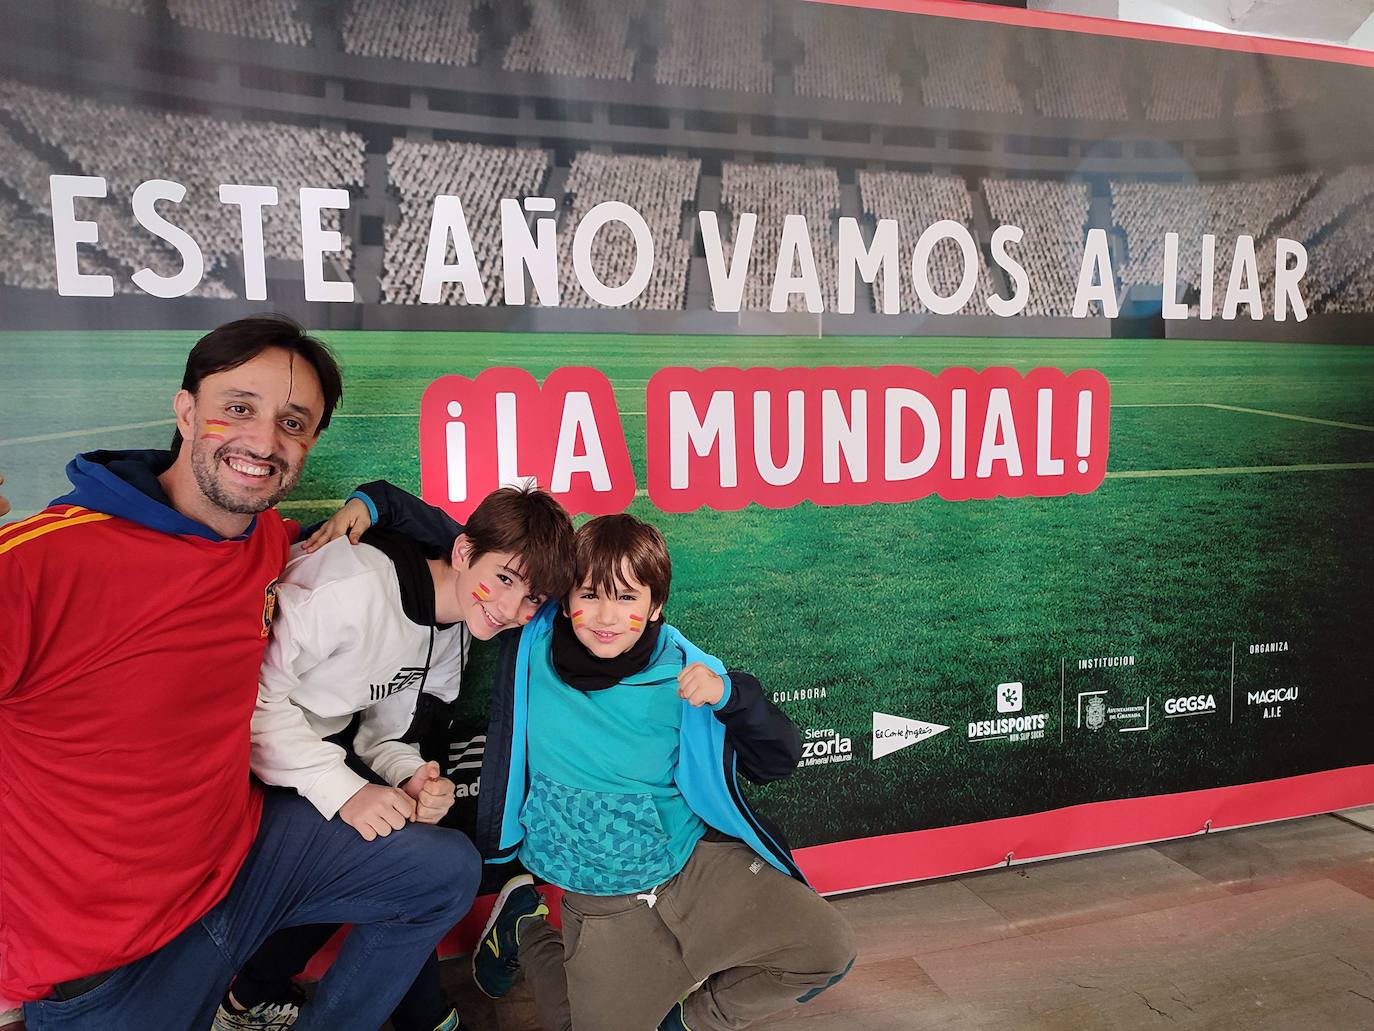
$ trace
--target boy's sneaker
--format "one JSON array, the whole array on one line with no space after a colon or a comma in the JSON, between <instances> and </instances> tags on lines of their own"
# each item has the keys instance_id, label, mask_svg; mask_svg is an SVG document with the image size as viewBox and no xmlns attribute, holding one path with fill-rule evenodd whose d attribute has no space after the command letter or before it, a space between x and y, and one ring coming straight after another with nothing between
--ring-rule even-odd
<instances>
[{"instance_id":1,"label":"boy's sneaker","mask_svg":"<svg viewBox=\"0 0 1374 1031\"><path fill-rule=\"evenodd\" d=\"M286 1002L265 1002L245 1010L237 1010L226 998L217 1009L212 1026L212 1031L285 1031L293 1026L300 1013L300 1004L305 1001L302 995L298 1000Z\"/></svg>"},{"instance_id":2,"label":"boy's sneaker","mask_svg":"<svg viewBox=\"0 0 1374 1031\"><path fill-rule=\"evenodd\" d=\"M688 996L684 996L673 1007L658 1026L658 1031L691 1031L690 1027L686 1024L684 1007Z\"/></svg>"},{"instance_id":3,"label":"boy's sneaker","mask_svg":"<svg viewBox=\"0 0 1374 1031\"><path fill-rule=\"evenodd\" d=\"M519 972L518 949L522 933L529 921L545 918L549 912L542 897L533 886L533 878L526 873L512 878L504 885L494 904L491 915L474 950L472 965L474 981L482 992L491 998L501 998L510 990Z\"/></svg>"},{"instance_id":4,"label":"boy's sneaker","mask_svg":"<svg viewBox=\"0 0 1374 1031\"><path fill-rule=\"evenodd\" d=\"M442 1022L435 1026L434 1031L459 1031L460 1027L459 1019L456 1010L450 1010L449 1014L444 1018Z\"/></svg>"}]
</instances>

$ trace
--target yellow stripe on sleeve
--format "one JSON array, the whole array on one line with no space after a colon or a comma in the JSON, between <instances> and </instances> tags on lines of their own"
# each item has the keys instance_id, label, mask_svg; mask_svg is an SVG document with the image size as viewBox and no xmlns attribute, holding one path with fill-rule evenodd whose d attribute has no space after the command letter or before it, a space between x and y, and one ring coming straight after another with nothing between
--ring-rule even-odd
<instances>
[{"instance_id":1,"label":"yellow stripe on sleeve","mask_svg":"<svg viewBox=\"0 0 1374 1031\"><path fill-rule=\"evenodd\" d=\"M0 555L51 532L83 524L107 520L112 518L109 514L94 512L77 515L73 513L58 520L54 520L15 536L11 536L0 542Z\"/></svg>"}]
</instances>

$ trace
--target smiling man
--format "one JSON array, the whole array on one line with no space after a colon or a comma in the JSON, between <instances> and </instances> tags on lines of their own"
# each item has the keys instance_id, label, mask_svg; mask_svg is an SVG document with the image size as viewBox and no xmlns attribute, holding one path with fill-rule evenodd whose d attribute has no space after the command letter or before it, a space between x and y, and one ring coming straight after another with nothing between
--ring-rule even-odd
<instances>
[{"instance_id":1,"label":"smiling man","mask_svg":"<svg viewBox=\"0 0 1374 1031\"><path fill-rule=\"evenodd\" d=\"M320 373L307 359L299 360L295 352L272 346L234 368L219 368L224 361L238 357L232 340L196 354L188 366L182 389L173 400L178 426L172 445L173 463L159 478L169 497L233 536L244 531L250 518L282 501L297 484L308 451L318 439L317 427L324 402ZM188 426L195 437L188 447L182 429Z\"/></svg>"},{"instance_id":2,"label":"smiling man","mask_svg":"<svg viewBox=\"0 0 1374 1031\"><path fill-rule=\"evenodd\" d=\"M249 778L250 726L282 568L298 529L271 507L291 490L341 395L341 375L327 348L283 316L258 316L223 325L196 343L173 404L178 428L170 451L99 451L77 456L67 470L75 489L36 517L0 528L0 582L6 602L0 634L0 995L23 1000L29 1030L207 1028L233 973L274 929L308 923L349 922L355 926L298 1027L375 1028L381 1023L443 933L468 909L478 880L478 857L465 837L418 824L373 843L339 820L325 822L307 801L284 792L266 796Z\"/></svg>"}]
</instances>

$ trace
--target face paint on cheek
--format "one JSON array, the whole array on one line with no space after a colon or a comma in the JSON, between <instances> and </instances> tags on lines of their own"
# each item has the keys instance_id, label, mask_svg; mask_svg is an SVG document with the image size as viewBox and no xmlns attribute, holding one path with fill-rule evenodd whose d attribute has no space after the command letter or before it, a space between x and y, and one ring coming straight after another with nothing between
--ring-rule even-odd
<instances>
[{"instance_id":1,"label":"face paint on cheek","mask_svg":"<svg viewBox=\"0 0 1374 1031\"><path fill-rule=\"evenodd\" d=\"M644 624L643 617L636 614L629 614L630 631L636 633L641 632Z\"/></svg>"},{"instance_id":2,"label":"face paint on cheek","mask_svg":"<svg viewBox=\"0 0 1374 1031\"><path fill-rule=\"evenodd\" d=\"M205 427L200 439L205 440L219 440L223 438L228 426L227 421L213 420L207 420Z\"/></svg>"},{"instance_id":3,"label":"face paint on cheek","mask_svg":"<svg viewBox=\"0 0 1374 1031\"><path fill-rule=\"evenodd\" d=\"M485 583L479 582L477 590L472 592L472 597L479 602L484 602L490 599L491 593L491 589Z\"/></svg>"},{"instance_id":4,"label":"face paint on cheek","mask_svg":"<svg viewBox=\"0 0 1374 1031\"><path fill-rule=\"evenodd\" d=\"M577 610L571 614L571 620L574 626L581 626L584 621L584 610Z\"/></svg>"}]
</instances>

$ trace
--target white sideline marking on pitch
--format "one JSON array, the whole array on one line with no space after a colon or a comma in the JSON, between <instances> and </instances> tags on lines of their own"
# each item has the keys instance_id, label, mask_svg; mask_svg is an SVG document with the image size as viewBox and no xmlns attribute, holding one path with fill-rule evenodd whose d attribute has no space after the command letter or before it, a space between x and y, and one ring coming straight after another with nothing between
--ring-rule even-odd
<instances>
[{"instance_id":1,"label":"white sideline marking on pitch","mask_svg":"<svg viewBox=\"0 0 1374 1031\"><path fill-rule=\"evenodd\" d=\"M0 446L34 443L85 436L90 434L123 431L175 424L175 419L162 419L151 421L103 426L0 440Z\"/></svg>"},{"instance_id":2,"label":"white sideline marking on pitch","mask_svg":"<svg viewBox=\"0 0 1374 1031\"><path fill-rule=\"evenodd\" d=\"M1301 472L1367 470L1374 469L1374 462L1358 462L1354 463L1304 464L1236 467L1198 468L1108 471L1105 478L1143 478L1259 474Z\"/></svg>"},{"instance_id":3,"label":"white sideline marking on pitch","mask_svg":"<svg viewBox=\"0 0 1374 1031\"><path fill-rule=\"evenodd\" d=\"M1374 433L1374 426L1343 422L1274 411L1212 402L1173 402L1171 403L1138 403L1112 404L1111 408L1157 408L1180 407L1202 407L1225 411L1265 416L1307 423Z\"/></svg>"},{"instance_id":4,"label":"white sideline marking on pitch","mask_svg":"<svg viewBox=\"0 0 1374 1031\"><path fill-rule=\"evenodd\" d=\"M288 500L279 502L275 507L279 510L291 511L325 507L339 508L343 506L345 499L321 499L317 500Z\"/></svg>"},{"instance_id":5,"label":"white sideline marking on pitch","mask_svg":"<svg viewBox=\"0 0 1374 1031\"><path fill-rule=\"evenodd\" d=\"M0 440L0 446L28 444L81 437L91 435L133 430L175 424L175 419L162 419L144 422L101 426ZM366 419L409 418L418 420L419 412L380 413L335 413L332 419ZM647 413L639 411L619 412L622 417L627 416L643 417Z\"/></svg>"},{"instance_id":6,"label":"white sideline marking on pitch","mask_svg":"<svg viewBox=\"0 0 1374 1031\"><path fill-rule=\"evenodd\" d=\"M1374 432L1374 426L1342 422L1273 411L1216 403L1205 403L1205 407L1234 412L1260 415L1308 423L1368 432Z\"/></svg>"}]
</instances>

